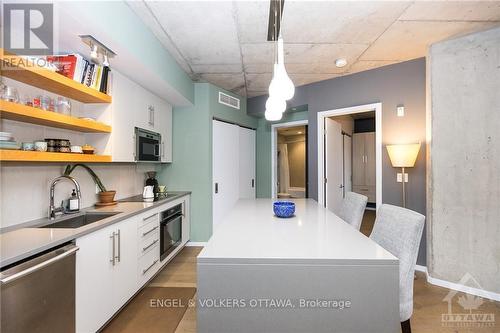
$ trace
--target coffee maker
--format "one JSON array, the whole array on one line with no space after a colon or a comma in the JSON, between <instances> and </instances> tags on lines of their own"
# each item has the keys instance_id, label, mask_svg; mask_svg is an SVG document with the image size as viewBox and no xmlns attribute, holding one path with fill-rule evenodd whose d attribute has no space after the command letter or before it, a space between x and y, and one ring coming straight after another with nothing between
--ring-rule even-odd
<instances>
[{"instance_id":1,"label":"coffee maker","mask_svg":"<svg viewBox=\"0 0 500 333\"><path fill-rule=\"evenodd\" d=\"M155 178L156 176L156 171L147 171L146 174L148 178L146 179L145 184L147 186L153 186L153 191L155 199L158 197L159 191L159 186L157 179Z\"/></svg>"}]
</instances>

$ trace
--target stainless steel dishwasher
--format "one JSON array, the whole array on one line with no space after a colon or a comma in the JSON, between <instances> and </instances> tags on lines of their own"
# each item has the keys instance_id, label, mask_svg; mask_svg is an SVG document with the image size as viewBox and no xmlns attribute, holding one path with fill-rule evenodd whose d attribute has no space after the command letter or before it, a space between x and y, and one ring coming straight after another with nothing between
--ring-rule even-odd
<instances>
[{"instance_id":1,"label":"stainless steel dishwasher","mask_svg":"<svg viewBox=\"0 0 500 333\"><path fill-rule=\"evenodd\" d=\"M42 253L12 266L8 266L0 273L1 291L1 333L35 332L66 333L75 331L75 254L79 247L73 244L68 244Z\"/></svg>"}]
</instances>

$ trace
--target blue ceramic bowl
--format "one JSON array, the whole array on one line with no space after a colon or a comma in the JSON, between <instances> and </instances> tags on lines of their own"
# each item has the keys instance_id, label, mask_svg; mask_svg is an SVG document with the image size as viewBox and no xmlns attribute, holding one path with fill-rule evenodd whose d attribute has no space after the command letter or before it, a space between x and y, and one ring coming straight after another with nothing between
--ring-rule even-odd
<instances>
[{"instance_id":1,"label":"blue ceramic bowl","mask_svg":"<svg viewBox=\"0 0 500 333\"><path fill-rule=\"evenodd\" d=\"M283 218L288 218L293 216L295 212L295 203L291 202L283 201L276 201L278 202L274 202L273 207L274 214L278 217Z\"/></svg>"}]
</instances>

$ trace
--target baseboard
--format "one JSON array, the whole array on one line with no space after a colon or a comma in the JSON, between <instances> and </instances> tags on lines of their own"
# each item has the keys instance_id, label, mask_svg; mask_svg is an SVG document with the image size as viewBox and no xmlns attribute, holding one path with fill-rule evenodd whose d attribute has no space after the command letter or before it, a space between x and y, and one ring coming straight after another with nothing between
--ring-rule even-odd
<instances>
[{"instance_id":1,"label":"baseboard","mask_svg":"<svg viewBox=\"0 0 500 333\"><path fill-rule=\"evenodd\" d=\"M496 301L500 301L500 293L497 293L476 288L467 286L460 284L436 278L431 277L429 274L426 266L416 265L415 270L425 273L427 282L431 284L449 289L466 293L485 298Z\"/></svg>"},{"instance_id":2,"label":"baseboard","mask_svg":"<svg viewBox=\"0 0 500 333\"><path fill-rule=\"evenodd\" d=\"M426 266L418 265L416 265L415 268L416 271L418 271L426 273L426 275L428 275L427 268Z\"/></svg>"},{"instance_id":3,"label":"baseboard","mask_svg":"<svg viewBox=\"0 0 500 333\"><path fill-rule=\"evenodd\" d=\"M196 242L188 241L186 244L186 246L191 247L202 247L206 246L207 242Z\"/></svg>"}]
</instances>

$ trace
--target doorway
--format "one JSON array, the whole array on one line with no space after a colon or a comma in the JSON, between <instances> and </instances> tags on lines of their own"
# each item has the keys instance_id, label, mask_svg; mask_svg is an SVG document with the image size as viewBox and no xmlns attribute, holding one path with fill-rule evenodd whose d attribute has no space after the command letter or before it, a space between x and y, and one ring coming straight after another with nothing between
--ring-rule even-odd
<instances>
[{"instance_id":1,"label":"doorway","mask_svg":"<svg viewBox=\"0 0 500 333\"><path fill-rule=\"evenodd\" d=\"M369 197L367 209L375 209L382 203L382 192L381 188L382 180L381 157L382 150L381 135L381 103L348 108L318 112L318 202L334 212L338 211L346 192L352 191Z\"/></svg>"},{"instance_id":2,"label":"doorway","mask_svg":"<svg viewBox=\"0 0 500 333\"><path fill-rule=\"evenodd\" d=\"M272 188L272 197L285 199L290 198L308 198L308 177L307 126L307 121L289 122L288 123L276 124L272 126L272 180L271 184Z\"/></svg>"}]
</instances>

